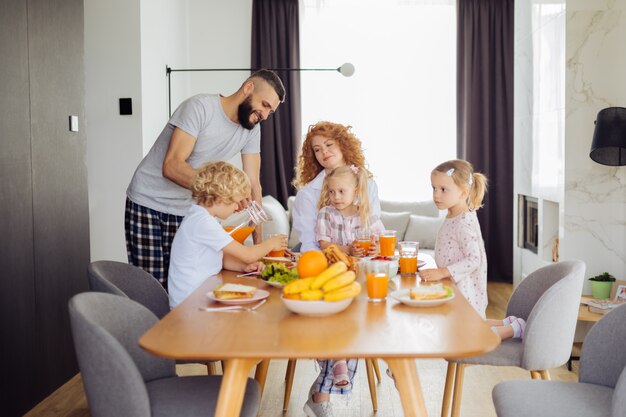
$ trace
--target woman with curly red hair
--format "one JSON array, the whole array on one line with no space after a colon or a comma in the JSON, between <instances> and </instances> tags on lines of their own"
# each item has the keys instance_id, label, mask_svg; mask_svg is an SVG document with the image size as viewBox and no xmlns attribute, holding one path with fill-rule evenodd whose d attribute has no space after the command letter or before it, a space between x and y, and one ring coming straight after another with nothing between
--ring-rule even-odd
<instances>
[{"instance_id":1,"label":"woman with curly red hair","mask_svg":"<svg viewBox=\"0 0 626 417\"><path fill-rule=\"evenodd\" d=\"M368 186L368 194L372 213L380 218L380 203L378 195L378 189L371 173L367 168L361 142L351 131L351 127L326 121L322 121L310 126L300 152L295 170L296 177L293 182L294 186L298 189L293 210L293 228L297 234L301 243L300 251L319 250L319 243L316 239L315 233L318 211L318 205L325 175L337 167L345 165L352 165L367 172L369 177Z\"/></svg>"},{"instance_id":2,"label":"woman with curly red hair","mask_svg":"<svg viewBox=\"0 0 626 417\"><path fill-rule=\"evenodd\" d=\"M293 183L298 190L293 209L293 228L297 233L301 243L300 252L320 249L315 231L319 209L319 205L325 176L336 168L347 165L358 171L366 173L367 179L367 193L370 204L371 214L380 217L380 205L377 186L366 166L360 140L351 131L351 127L325 121L310 126L299 155L296 168L296 177ZM332 360L319 360L320 372L310 389L304 410L308 417L333 416L330 400L330 394L348 394L351 390L358 361L357 359L349 359L341 364ZM333 371L341 376L342 383L336 385L333 376ZM340 370L335 365L343 365Z\"/></svg>"}]
</instances>

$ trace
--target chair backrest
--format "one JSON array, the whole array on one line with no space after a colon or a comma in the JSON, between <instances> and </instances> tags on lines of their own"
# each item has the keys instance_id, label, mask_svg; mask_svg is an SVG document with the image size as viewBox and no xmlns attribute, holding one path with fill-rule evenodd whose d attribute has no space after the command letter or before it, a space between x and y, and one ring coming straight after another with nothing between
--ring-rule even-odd
<instances>
[{"instance_id":1,"label":"chair backrest","mask_svg":"<svg viewBox=\"0 0 626 417\"><path fill-rule=\"evenodd\" d=\"M124 296L141 304L154 313L159 319L166 315L170 310L167 292L153 276L140 268L130 264L119 262L105 260L93 262L88 266L88 274L90 289L94 291L104 292L117 295Z\"/></svg>"},{"instance_id":2,"label":"chair backrest","mask_svg":"<svg viewBox=\"0 0 626 417\"><path fill-rule=\"evenodd\" d=\"M579 381L612 387L616 387L621 374L626 365L626 350L624 346L626 339L626 304L616 308L594 324L585 337L581 353L581 359L579 371ZM626 385L625 378L622 374L620 385ZM621 400L624 401L624 395Z\"/></svg>"},{"instance_id":3,"label":"chair backrest","mask_svg":"<svg viewBox=\"0 0 626 417\"><path fill-rule=\"evenodd\" d=\"M69 311L74 344L91 415L95 417L112 416L150 416L150 404L145 382L156 379L175 376L175 364L173 360L155 357L141 349L138 344L138 338L158 321L155 315L143 306L125 297L97 292L76 294L69 302Z\"/></svg>"},{"instance_id":4,"label":"chair backrest","mask_svg":"<svg viewBox=\"0 0 626 417\"><path fill-rule=\"evenodd\" d=\"M532 309L526 319L527 323L523 341L523 348L522 367L531 370L538 370L554 368L565 364L569 358L574 337L585 271L585 264L581 261L565 261L544 267L527 277L525 281L529 279L533 280L530 284L525 286L524 293L528 295L533 305ZM536 297L536 291L543 286L545 289L535 303L531 300ZM523 305L516 299L517 306ZM553 284L545 287L546 282Z\"/></svg>"},{"instance_id":5,"label":"chair backrest","mask_svg":"<svg viewBox=\"0 0 626 417\"><path fill-rule=\"evenodd\" d=\"M539 299L546 291L549 288L568 274L572 267L572 262L581 262L579 261L562 261L564 262L555 263L538 269L530 274L523 280L519 284L512 294L507 306L506 312L506 316L515 316L527 320L534 306Z\"/></svg>"},{"instance_id":6,"label":"chair backrest","mask_svg":"<svg viewBox=\"0 0 626 417\"><path fill-rule=\"evenodd\" d=\"M623 399L626 398L626 368L625 366L621 373L615 388L612 400L612 417L622 417L626 416L626 401Z\"/></svg>"}]
</instances>

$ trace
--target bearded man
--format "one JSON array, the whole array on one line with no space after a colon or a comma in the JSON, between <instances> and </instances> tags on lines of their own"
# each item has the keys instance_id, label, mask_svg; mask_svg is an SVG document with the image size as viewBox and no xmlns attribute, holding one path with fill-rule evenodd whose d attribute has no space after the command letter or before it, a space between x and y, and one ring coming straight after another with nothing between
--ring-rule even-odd
<instances>
[{"instance_id":1,"label":"bearded man","mask_svg":"<svg viewBox=\"0 0 626 417\"><path fill-rule=\"evenodd\" d=\"M125 217L126 244L129 262L151 273L167 290L167 278L171 245L174 235L193 201L189 188L198 168L205 162L230 159L237 154L241 154L243 171L247 174L251 182L252 198L261 204L262 195L260 181L260 123L268 118L285 99L285 89L280 79L273 71L263 69L253 73L236 92L229 96L202 94L189 98L178 107L148 153L138 166L127 190ZM260 240L260 230L255 233L255 242Z\"/></svg>"}]
</instances>

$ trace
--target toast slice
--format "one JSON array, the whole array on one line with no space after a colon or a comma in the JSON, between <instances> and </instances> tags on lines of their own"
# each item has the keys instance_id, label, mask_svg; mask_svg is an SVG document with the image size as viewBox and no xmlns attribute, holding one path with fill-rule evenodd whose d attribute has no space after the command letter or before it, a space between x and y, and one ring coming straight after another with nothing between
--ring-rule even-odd
<instances>
[{"instance_id":1,"label":"toast slice","mask_svg":"<svg viewBox=\"0 0 626 417\"><path fill-rule=\"evenodd\" d=\"M413 300L427 300L447 298L451 292L446 287L441 284L437 284L433 285L423 286L411 288L410 293L410 298Z\"/></svg>"},{"instance_id":2,"label":"toast slice","mask_svg":"<svg viewBox=\"0 0 626 417\"><path fill-rule=\"evenodd\" d=\"M256 287L249 286L238 284L227 283L218 286L213 289L213 293L215 298L222 299L232 299L249 298L253 297L256 291Z\"/></svg>"}]
</instances>

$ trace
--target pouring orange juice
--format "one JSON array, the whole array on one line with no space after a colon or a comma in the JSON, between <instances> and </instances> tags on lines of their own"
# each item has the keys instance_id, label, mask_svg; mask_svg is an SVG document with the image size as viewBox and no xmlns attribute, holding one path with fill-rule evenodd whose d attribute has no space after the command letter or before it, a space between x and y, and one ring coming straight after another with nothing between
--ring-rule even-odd
<instances>
[{"instance_id":1,"label":"pouring orange juice","mask_svg":"<svg viewBox=\"0 0 626 417\"><path fill-rule=\"evenodd\" d=\"M266 221L272 220L271 218L256 201L252 201L245 209L237 213L235 213L227 219L223 227L234 239L243 244L246 239L254 230L256 226Z\"/></svg>"}]
</instances>

